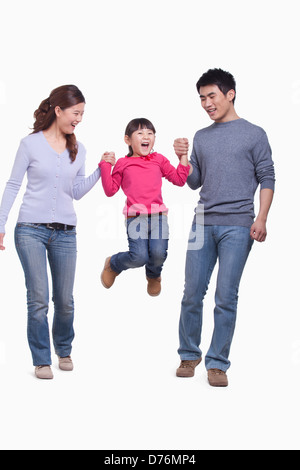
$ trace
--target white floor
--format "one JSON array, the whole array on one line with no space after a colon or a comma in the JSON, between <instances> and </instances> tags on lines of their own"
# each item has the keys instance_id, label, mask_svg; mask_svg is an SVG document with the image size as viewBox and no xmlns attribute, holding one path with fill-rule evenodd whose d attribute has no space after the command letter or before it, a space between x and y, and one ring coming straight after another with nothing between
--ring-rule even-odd
<instances>
[{"instance_id":1,"label":"white floor","mask_svg":"<svg viewBox=\"0 0 300 470\"><path fill-rule=\"evenodd\" d=\"M262 284L266 271L262 266L271 246L263 251L259 246L250 259L241 288L239 318L231 356L232 364L229 374L230 385L228 389L213 389L208 385L203 363L198 367L195 378L185 380L174 377L179 361L177 355L177 328L182 291L184 255L179 257L177 272L175 266L176 243L174 241L164 273L164 288L161 297L152 300L145 292L144 274L142 270L131 271L118 278L116 286L110 291L104 290L99 282L99 273L103 258L103 249L97 260L84 257L85 248L81 246L76 289L76 339L74 343L73 359L76 367L72 374L58 371L56 357L53 366L55 381L48 382L35 379L26 340L26 321L24 309L24 290L21 270L16 261L16 269L8 272L10 284L18 287L15 293L3 292L1 304L8 311L1 315L0 368L1 379L0 396L1 436L0 449L102 449L106 450L143 449L201 450L208 449L299 449L299 428L300 358L299 321L291 308L282 309L281 301L276 296L281 281L269 269L269 280ZM211 335L214 278L206 300L203 351L207 349ZM261 263L260 273L254 278L254 271L259 259ZM89 267L89 281L86 274Z\"/></svg>"}]
</instances>

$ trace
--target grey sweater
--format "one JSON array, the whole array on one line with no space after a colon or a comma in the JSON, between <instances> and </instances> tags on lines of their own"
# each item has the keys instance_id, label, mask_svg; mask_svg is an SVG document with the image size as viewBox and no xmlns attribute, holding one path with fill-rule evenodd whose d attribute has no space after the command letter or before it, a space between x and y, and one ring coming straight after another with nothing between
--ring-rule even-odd
<instances>
[{"instance_id":1,"label":"grey sweater","mask_svg":"<svg viewBox=\"0 0 300 470\"><path fill-rule=\"evenodd\" d=\"M193 171L187 182L190 187L195 190L201 187L199 204L197 211L201 212L201 207L204 208L204 224L209 225L234 225L250 227L253 223L255 215L254 210L254 196L259 183L261 189L268 188L274 190L275 178L271 149L265 131L261 128L250 123L244 119L240 119L223 123L216 123L199 131L195 135L191 160Z\"/></svg>"}]
</instances>

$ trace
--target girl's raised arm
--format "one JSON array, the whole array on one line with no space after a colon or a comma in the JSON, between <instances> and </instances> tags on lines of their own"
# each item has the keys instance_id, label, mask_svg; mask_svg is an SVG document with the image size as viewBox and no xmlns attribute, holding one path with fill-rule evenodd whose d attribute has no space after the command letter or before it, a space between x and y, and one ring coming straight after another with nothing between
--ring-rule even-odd
<instances>
[{"instance_id":1,"label":"girl's raised arm","mask_svg":"<svg viewBox=\"0 0 300 470\"><path fill-rule=\"evenodd\" d=\"M180 162L177 168L176 168L172 165L166 157L163 157L163 159L161 167L162 173L165 178L172 183L177 186L184 186L187 180L189 174L190 168L189 164L186 166L181 163Z\"/></svg>"},{"instance_id":2,"label":"girl's raised arm","mask_svg":"<svg viewBox=\"0 0 300 470\"><path fill-rule=\"evenodd\" d=\"M107 196L110 197L117 193L121 185L122 180L123 170L120 160L116 164L112 174L111 175L111 170L114 159L111 164L110 159L111 158L114 158L109 156L110 154L104 154L101 161L99 165L101 172L101 178L104 191Z\"/></svg>"}]
</instances>

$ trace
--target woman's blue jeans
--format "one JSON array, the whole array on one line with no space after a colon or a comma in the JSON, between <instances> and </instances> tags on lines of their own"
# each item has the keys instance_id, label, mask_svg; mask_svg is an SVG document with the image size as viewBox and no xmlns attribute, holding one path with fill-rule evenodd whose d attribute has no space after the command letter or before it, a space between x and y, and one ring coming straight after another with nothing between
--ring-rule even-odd
<instances>
[{"instance_id":1,"label":"woman's blue jeans","mask_svg":"<svg viewBox=\"0 0 300 470\"><path fill-rule=\"evenodd\" d=\"M168 217L163 214L152 214L151 216L143 215L126 219L129 251L125 252L121 252L111 257L110 265L113 270L119 274L125 270L145 266L146 272L146 276L153 279L160 277L167 255L169 235Z\"/></svg>"},{"instance_id":2,"label":"woman's blue jeans","mask_svg":"<svg viewBox=\"0 0 300 470\"><path fill-rule=\"evenodd\" d=\"M52 279L52 293L54 305L54 313L52 333L54 346L56 354L61 357L70 356L74 334L73 324L74 318L74 311L73 290L75 274L77 253L76 242L76 230L53 230L39 224L17 224L15 231L15 244L24 271L27 291L28 319L28 339L34 366L45 365L51 365L51 357L50 338L48 322L49 292L47 269L47 257L48 257Z\"/></svg>"},{"instance_id":3,"label":"woman's blue jeans","mask_svg":"<svg viewBox=\"0 0 300 470\"><path fill-rule=\"evenodd\" d=\"M225 371L230 367L229 355L234 333L236 322L239 286L241 278L247 259L252 247L253 241L250 236L250 229L242 226L203 226L203 245L201 249L189 249L187 253L184 297L182 303L179 334L180 338L180 347L178 351L182 360L194 360L202 357L202 352L199 347L201 342L203 307L203 300L207 291L211 276L218 259L219 265L215 297L214 324L214 330L211 344L205 360L207 370L215 368ZM192 231L196 233L196 227L194 223Z\"/></svg>"}]
</instances>

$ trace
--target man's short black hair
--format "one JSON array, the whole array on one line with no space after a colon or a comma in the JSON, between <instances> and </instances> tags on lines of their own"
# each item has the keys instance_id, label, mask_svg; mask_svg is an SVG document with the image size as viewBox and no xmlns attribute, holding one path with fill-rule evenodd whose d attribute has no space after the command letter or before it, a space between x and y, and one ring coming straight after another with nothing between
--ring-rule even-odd
<instances>
[{"instance_id":1,"label":"man's short black hair","mask_svg":"<svg viewBox=\"0 0 300 470\"><path fill-rule=\"evenodd\" d=\"M223 70L219 68L220 69L214 68L216 69L211 69L204 73L198 81L196 85L198 93L201 86L213 85L217 85L221 91L225 96L232 88L236 93L236 82L232 74ZM234 97L233 102L234 104L235 99Z\"/></svg>"}]
</instances>

